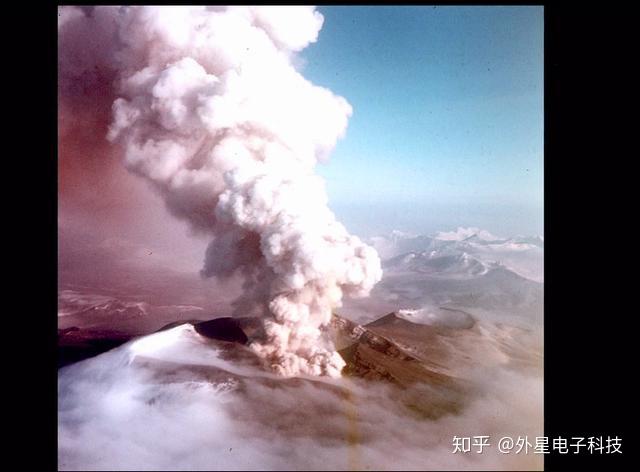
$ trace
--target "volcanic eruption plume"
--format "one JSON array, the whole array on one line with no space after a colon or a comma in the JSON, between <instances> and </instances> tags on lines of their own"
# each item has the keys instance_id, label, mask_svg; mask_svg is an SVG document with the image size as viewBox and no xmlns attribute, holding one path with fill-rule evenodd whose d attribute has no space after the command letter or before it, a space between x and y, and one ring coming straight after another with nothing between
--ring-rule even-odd
<instances>
[{"instance_id":1,"label":"volcanic eruption plume","mask_svg":"<svg viewBox=\"0 0 640 472\"><path fill-rule=\"evenodd\" d=\"M79 45L59 50L59 94L71 95L81 81L99 83L102 100L92 100L85 106L99 106L105 100L113 110L107 138L122 149L126 168L147 180L161 194L171 214L188 222L195 231L211 236L201 273L205 277L227 278L240 273L244 281L243 295L235 304L236 312L262 311L266 337L250 345L271 368L284 375L308 374L338 376L344 363L323 331L343 296L366 296L382 274L377 252L347 232L330 211L323 181L313 173L316 163L326 158L344 132L352 109L345 99L307 81L294 67L295 54L316 40L324 18L312 7L197 7L97 7L92 9L60 8L59 38L73 37Z\"/></svg>"}]
</instances>

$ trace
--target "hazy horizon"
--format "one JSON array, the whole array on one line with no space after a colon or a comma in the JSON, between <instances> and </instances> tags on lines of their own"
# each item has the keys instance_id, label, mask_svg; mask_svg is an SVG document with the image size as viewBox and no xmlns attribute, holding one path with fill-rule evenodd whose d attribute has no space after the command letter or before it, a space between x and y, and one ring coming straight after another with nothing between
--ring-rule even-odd
<instances>
[{"instance_id":1,"label":"hazy horizon","mask_svg":"<svg viewBox=\"0 0 640 472\"><path fill-rule=\"evenodd\" d=\"M543 134L544 120L543 7L398 7L320 6L325 19L319 39L302 52L301 70L310 80L344 96L354 108L344 140L339 141L329 161L318 166L318 173L326 179L330 205L352 231L367 236L384 231L383 223L400 230L422 232L444 230L459 226L477 226L498 233L543 233Z\"/></svg>"}]
</instances>

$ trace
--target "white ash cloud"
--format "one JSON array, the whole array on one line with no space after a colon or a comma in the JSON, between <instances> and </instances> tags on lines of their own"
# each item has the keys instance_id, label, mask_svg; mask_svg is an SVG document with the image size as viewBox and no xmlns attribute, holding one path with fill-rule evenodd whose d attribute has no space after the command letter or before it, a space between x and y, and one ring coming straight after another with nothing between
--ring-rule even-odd
<instances>
[{"instance_id":1,"label":"white ash cloud","mask_svg":"<svg viewBox=\"0 0 640 472\"><path fill-rule=\"evenodd\" d=\"M365 296L381 277L380 262L375 250L347 232L329 209L323 182L313 171L317 162L327 158L339 138L344 135L352 109L345 99L307 81L293 66L294 54L316 40L324 18L312 7L166 7L98 7L79 10L69 6L60 8L60 94L99 108L107 96L112 103L113 118L108 133L109 140L122 147L127 168L148 181L162 196L170 212L190 224L194 231L212 237L201 275L225 278L240 272L245 278L245 292L236 305L236 311L260 310L265 316L266 340L253 346L271 367L285 375L308 374L338 376L344 363L321 331L344 296ZM77 94L77 88L99 86L103 100L90 100L92 89ZM95 30L98 41L79 44Z\"/></svg>"}]
</instances>

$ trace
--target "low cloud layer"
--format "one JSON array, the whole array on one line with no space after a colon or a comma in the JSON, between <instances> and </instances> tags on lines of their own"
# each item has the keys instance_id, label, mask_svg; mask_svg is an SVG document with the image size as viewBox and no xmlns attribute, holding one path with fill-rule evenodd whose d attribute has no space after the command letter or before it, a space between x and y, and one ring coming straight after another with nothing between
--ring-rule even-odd
<instances>
[{"instance_id":1,"label":"low cloud layer","mask_svg":"<svg viewBox=\"0 0 640 472\"><path fill-rule=\"evenodd\" d=\"M100 356L60 370L59 427L59 465L62 470L95 469L181 470L242 469L378 469L401 470L446 469L529 469L542 467L542 458L538 455L499 454L495 445L482 453L453 454L452 436L490 435L493 443L503 436L542 436L542 378L537 374L523 374L504 367L488 366L479 370L473 380L475 392L459 414L449 414L436 419L425 419L403 405L401 399L412 393L388 385L345 378L336 380L284 379L273 375L248 362L233 361L185 327L139 340ZM428 396L430 390L418 386L415 395Z\"/></svg>"}]
</instances>

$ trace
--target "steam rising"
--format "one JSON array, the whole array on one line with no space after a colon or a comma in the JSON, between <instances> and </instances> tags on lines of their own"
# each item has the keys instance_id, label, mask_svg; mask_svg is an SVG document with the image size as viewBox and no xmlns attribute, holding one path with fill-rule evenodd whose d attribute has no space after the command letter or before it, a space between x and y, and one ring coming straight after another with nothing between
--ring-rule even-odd
<instances>
[{"instance_id":1,"label":"steam rising","mask_svg":"<svg viewBox=\"0 0 640 472\"><path fill-rule=\"evenodd\" d=\"M344 135L352 109L345 99L307 81L293 66L294 54L316 40L324 18L312 7L97 7L88 11L65 7L60 9L59 37L93 31L105 40L77 55L78 46L60 49L60 87L64 93L80 80L111 84L104 94L114 98L108 139L123 147L126 168L148 180L164 199L171 213L188 222L195 231L210 236L202 276L227 278L240 273L245 281L244 295L234 304L238 314L258 310L264 315L266 339L251 345L272 369L286 376L301 374L339 376L344 363L322 331L344 296L366 296L383 274L376 251L349 233L330 211L323 182L313 171L317 162L327 158L339 138Z\"/></svg>"}]
</instances>

